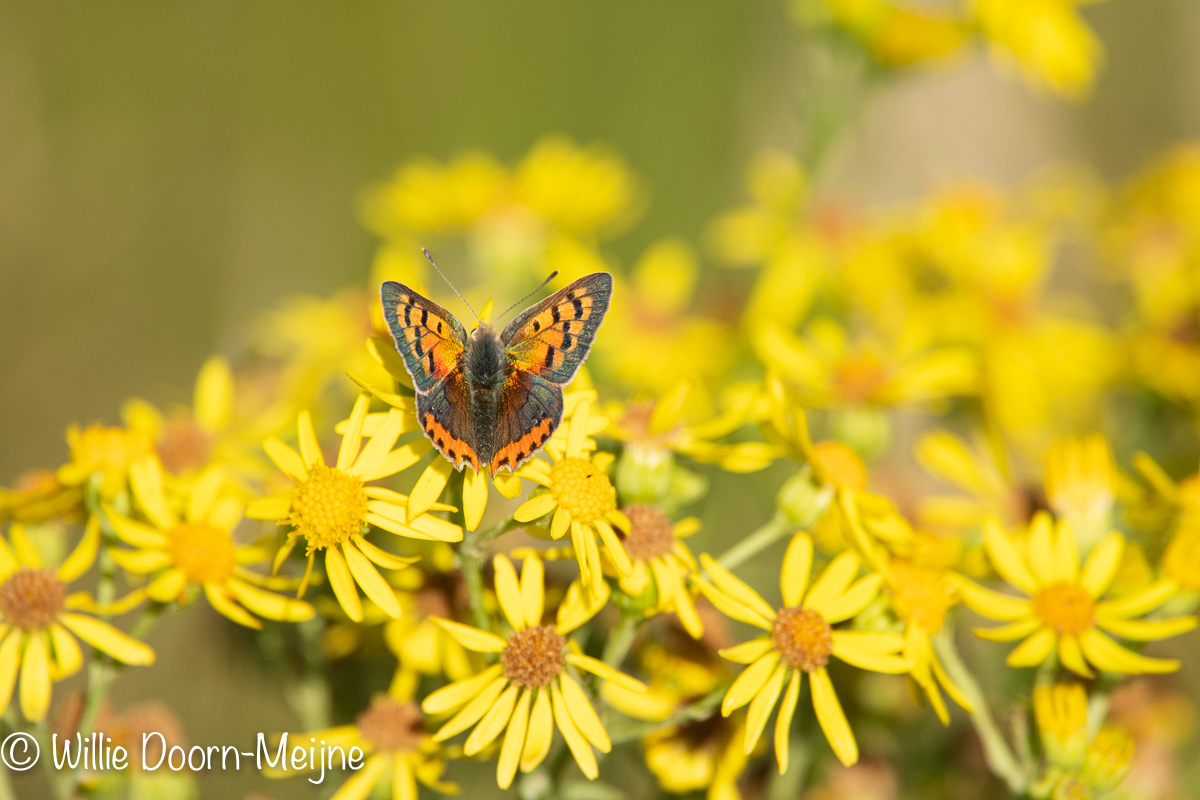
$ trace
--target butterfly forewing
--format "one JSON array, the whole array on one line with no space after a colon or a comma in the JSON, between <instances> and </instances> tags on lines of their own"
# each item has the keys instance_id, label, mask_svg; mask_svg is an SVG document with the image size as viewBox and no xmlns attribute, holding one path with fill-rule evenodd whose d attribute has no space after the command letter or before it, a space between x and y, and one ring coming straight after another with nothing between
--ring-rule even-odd
<instances>
[{"instance_id":1,"label":"butterfly forewing","mask_svg":"<svg viewBox=\"0 0 1200 800\"><path fill-rule=\"evenodd\" d=\"M577 280L524 312L506 327L500 337L514 368L532 373L557 386L562 386L570 382L588 354L598 328L608 308L612 292L612 276L606 273L593 273Z\"/></svg>"},{"instance_id":2,"label":"butterfly forewing","mask_svg":"<svg viewBox=\"0 0 1200 800\"><path fill-rule=\"evenodd\" d=\"M443 378L459 367L462 354L467 344L467 334L462 325L444 308L398 282L388 281L381 286L381 300L385 318L399 352L413 381L415 390L420 394L431 392Z\"/></svg>"}]
</instances>

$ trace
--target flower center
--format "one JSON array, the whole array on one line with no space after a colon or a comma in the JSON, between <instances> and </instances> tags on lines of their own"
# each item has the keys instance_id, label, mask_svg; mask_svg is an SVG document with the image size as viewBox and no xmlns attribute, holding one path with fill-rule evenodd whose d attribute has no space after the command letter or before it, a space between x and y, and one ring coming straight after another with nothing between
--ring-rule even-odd
<instances>
[{"instance_id":1,"label":"flower center","mask_svg":"<svg viewBox=\"0 0 1200 800\"><path fill-rule=\"evenodd\" d=\"M632 504L625 507L623 511L630 521L630 532L622 541L624 548L631 559L644 561L669 554L672 550L675 540L672 524L664 512L655 507L641 504Z\"/></svg>"},{"instance_id":2,"label":"flower center","mask_svg":"<svg viewBox=\"0 0 1200 800\"><path fill-rule=\"evenodd\" d=\"M1053 629L1060 635L1078 635L1093 627L1095 604L1091 597L1084 589L1073 583L1062 582L1053 585L1041 591L1034 596L1032 602L1034 613L1049 627Z\"/></svg>"},{"instance_id":3,"label":"flower center","mask_svg":"<svg viewBox=\"0 0 1200 800\"><path fill-rule=\"evenodd\" d=\"M832 632L829 623L816 611L795 607L779 609L771 637L785 660L791 667L811 673L827 665L832 650Z\"/></svg>"},{"instance_id":4,"label":"flower center","mask_svg":"<svg viewBox=\"0 0 1200 800\"><path fill-rule=\"evenodd\" d=\"M44 569L21 568L0 585L0 612L10 624L28 630L42 629L50 625L63 608L67 593L67 584L58 577L54 570Z\"/></svg>"},{"instance_id":5,"label":"flower center","mask_svg":"<svg viewBox=\"0 0 1200 800\"><path fill-rule=\"evenodd\" d=\"M391 698L384 698L375 702L365 711L358 716L356 723L361 735L382 752L410 752L418 748L427 734L424 724L423 716L416 704L409 702L400 702Z\"/></svg>"},{"instance_id":6,"label":"flower center","mask_svg":"<svg viewBox=\"0 0 1200 800\"><path fill-rule=\"evenodd\" d=\"M184 523L173 528L168 534L169 552L173 561L185 574L189 582L195 584L220 583L232 575L236 564L234 542L229 534L210 525L199 523Z\"/></svg>"},{"instance_id":7,"label":"flower center","mask_svg":"<svg viewBox=\"0 0 1200 800\"><path fill-rule=\"evenodd\" d=\"M514 632L508 639L508 644L500 656L505 675L517 685L532 688L548 686L563 670L566 639L557 633L552 625L530 627Z\"/></svg>"},{"instance_id":8,"label":"flower center","mask_svg":"<svg viewBox=\"0 0 1200 800\"><path fill-rule=\"evenodd\" d=\"M189 417L171 420L166 424L157 444L157 452L164 468L169 472L177 475L189 470L199 469L207 464L212 452L212 438Z\"/></svg>"},{"instance_id":9,"label":"flower center","mask_svg":"<svg viewBox=\"0 0 1200 800\"><path fill-rule=\"evenodd\" d=\"M296 489L293 497L291 517L283 521L294 526L296 535L304 536L308 543L308 553L342 543L365 530L368 499L360 479L336 469L320 464L310 466L309 478Z\"/></svg>"},{"instance_id":10,"label":"flower center","mask_svg":"<svg viewBox=\"0 0 1200 800\"><path fill-rule=\"evenodd\" d=\"M558 505L569 511L573 519L587 525L615 507L615 490L607 476L595 467L590 460L569 456L551 467L551 491Z\"/></svg>"},{"instance_id":11,"label":"flower center","mask_svg":"<svg viewBox=\"0 0 1200 800\"><path fill-rule=\"evenodd\" d=\"M850 403L866 403L874 394L887 378L886 366L874 354L867 352L859 352L846 357L834 369L833 381L839 396Z\"/></svg>"},{"instance_id":12,"label":"flower center","mask_svg":"<svg viewBox=\"0 0 1200 800\"><path fill-rule=\"evenodd\" d=\"M926 633L933 634L942 629L946 613L954 603L953 595L949 590L943 575L940 571L917 566L907 561L896 559L891 564L893 599L893 606L898 616L914 623Z\"/></svg>"}]
</instances>

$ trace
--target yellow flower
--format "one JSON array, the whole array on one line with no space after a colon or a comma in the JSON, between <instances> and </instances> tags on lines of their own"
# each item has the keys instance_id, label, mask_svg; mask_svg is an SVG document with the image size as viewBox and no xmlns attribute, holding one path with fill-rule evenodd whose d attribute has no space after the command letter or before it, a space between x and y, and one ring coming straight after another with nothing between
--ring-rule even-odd
<instances>
[{"instance_id":1,"label":"yellow flower","mask_svg":"<svg viewBox=\"0 0 1200 800\"><path fill-rule=\"evenodd\" d=\"M993 57L1003 64L1015 61L1030 84L1047 87L1060 95L1079 100L1088 94L1103 53L1099 42L1077 12L1076 7L1089 0L973 0L973 11L982 36L990 43Z\"/></svg>"},{"instance_id":2,"label":"yellow flower","mask_svg":"<svg viewBox=\"0 0 1200 800\"><path fill-rule=\"evenodd\" d=\"M960 489L965 495L936 494L923 496L919 499L918 516L922 523L932 527L962 530L975 528L988 516L997 517L1006 522L1014 523L1027 517L1026 497L1013 483L1007 469L1005 455L1000 442L980 435L974 447L949 431L941 429L922 434L913 450L916 460L927 473Z\"/></svg>"},{"instance_id":3,"label":"yellow flower","mask_svg":"<svg viewBox=\"0 0 1200 800\"><path fill-rule=\"evenodd\" d=\"M364 800L368 797L389 797L393 800L418 800L418 783L444 794L458 794L457 784L442 781L447 753L444 747L434 740L427 731L423 714L416 704L409 699L386 695L377 698L359 715L353 724L299 734L288 741L298 747L324 748L330 761L329 768L342 766L342 758L349 762L351 749L356 747L366 756L362 765L333 795L334 800ZM315 768L305 760L305 768L299 772L268 769L263 772L270 779L310 773ZM392 791L386 794L382 793L389 784Z\"/></svg>"},{"instance_id":4,"label":"yellow flower","mask_svg":"<svg viewBox=\"0 0 1200 800\"><path fill-rule=\"evenodd\" d=\"M24 523L36 523L58 518L82 519L83 509L83 490L78 486L67 486L60 481L55 471L39 469L24 472L11 488L0 487L0 520L9 519Z\"/></svg>"},{"instance_id":5,"label":"yellow flower","mask_svg":"<svg viewBox=\"0 0 1200 800\"><path fill-rule=\"evenodd\" d=\"M1083 762L1088 743L1088 731L1087 724L1088 700L1086 691L1081 684L1071 682L1036 686L1033 693L1033 703L1035 720L1047 759L1056 767L1075 771Z\"/></svg>"},{"instance_id":6,"label":"yellow flower","mask_svg":"<svg viewBox=\"0 0 1200 800\"><path fill-rule=\"evenodd\" d=\"M459 591L462 587L461 579L454 573L427 575L413 566L399 575L414 577L416 584L399 593L404 613L401 618L388 621L384 629L385 642L399 661L393 685L402 684L404 693L410 692L421 675L444 675L452 681L465 679L473 673L472 663L465 649L436 623L435 618L454 618L454 611L460 604Z\"/></svg>"},{"instance_id":7,"label":"yellow flower","mask_svg":"<svg viewBox=\"0 0 1200 800\"><path fill-rule=\"evenodd\" d=\"M1165 577L1174 583L1180 591L1192 593L1200 592L1200 526L1193 520L1184 520L1172 537L1162 557L1162 571Z\"/></svg>"},{"instance_id":8,"label":"yellow flower","mask_svg":"<svg viewBox=\"0 0 1200 800\"><path fill-rule=\"evenodd\" d=\"M65 486L81 486L95 475L100 475L99 491L102 497L111 500L126 488L129 465L153 451L153 440L147 431L132 426L122 427L110 427L94 424L84 428L72 424L66 434L72 460L57 470L57 478Z\"/></svg>"},{"instance_id":9,"label":"yellow flower","mask_svg":"<svg viewBox=\"0 0 1200 800\"><path fill-rule=\"evenodd\" d=\"M749 703L743 752L751 754L766 725L771 711L784 693L773 741L780 774L787 770L791 721L798 702L802 673L810 676L813 705L818 722L840 762L847 765L857 762L859 749L825 667L832 656L866 670L897 674L910 672L913 663L894 654L904 647L903 637L888 633L868 633L836 629L832 627L857 615L877 596L884 578L877 573L855 580L861 562L852 552L840 553L810 587L809 581L813 556L812 538L803 533L794 536L784 557L780 578L784 607L773 610L759 594L704 553L699 561L714 583L699 582L704 595L726 615L764 630L769 634L721 651L723 658L748 665L726 692L721 709L724 716Z\"/></svg>"},{"instance_id":10,"label":"yellow flower","mask_svg":"<svg viewBox=\"0 0 1200 800\"><path fill-rule=\"evenodd\" d=\"M82 539L57 569L46 568L21 525L14 522L9 531L10 544L0 537L0 709L7 709L20 674L19 699L21 711L27 720L38 721L44 719L50 704L52 683L74 674L83 665L83 656L76 637L125 664L144 666L154 663L155 655L152 649L104 622L78 612L95 606L85 593L68 594L69 584L83 576L95 562L101 539L99 519L94 516L89 519Z\"/></svg>"},{"instance_id":11,"label":"yellow flower","mask_svg":"<svg viewBox=\"0 0 1200 800\"><path fill-rule=\"evenodd\" d=\"M590 452L596 445L587 439L591 402L585 399L579 403L567 427L565 444L560 451L552 439L545 448L554 463L532 458L516 472L517 477L527 479L545 488L547 492L534 495L513 513L517 522L531 522L553 513L550 535L557 540L570 531L575 556L579 564L582 582L595 598L600 596L604 582L597 536L604 545L607 555L619 574L626 575L632 570L631 562L612 526L628 531L628 520L617 510L615 489L605 473L612 462L611 454Z\"/></svg>"},{"instance_id":12,"label":"yellow flower","mask_svg":"<svg viewBox=\"0 0 1200 800\"><path fill-rule=\"evenodd\" d=\"M740 715L728 720L715 715L711 718L655 731L642 739L642 748L647 768L654 774L664 791L683 795L705 789L706 800L740 800L741 795L736 785L750 760L741 747L745 729L744 715Z\"/></svg>"},{"instance_id":13,"label":"yellow flower","mask_svg":"<svg viewBox=\"0 0 1200 800\"><path fill-rule=\"evenodd\" d=\"M1117 600L1101 601L1121 561L1125 538L1113 532L1098 543L1080 568L1076 539L1070 525L1062 521L1056 527L1047 514L1039 513L1031 523L1027 542L1023 547L1011 538L994 519L986 520L983 528L987 553L998 575L1028 597L1014 597L981 587L964 578L958 581L964 602L984 617L1009 623L998 628L975 631L979 636L996 641L1025 640L1008 655L1007 663L1014 667L1037 666L1056 652L1061 665L1086 678L1093 675L1089 664L1103 671L1131 674L1169 672L1179 669L1178 661L1146 657L1120 646L1104 632L1135 641L1159 640L1188 631L1197 625L1194 617L1153 620L1136 620L1166 602L1178 589L1169 581L1161 581L1140 592Z\"/></svg>"},{"instance_id":14,"label":"yellow flower","mask_svg":"<svg viewBox=\"0 0 1200 800\"><path fill-rule=\"evenodd\" d=\"M942 59L960 49L966 37L966 22L956 15L929 11L916 4L911 5L884 0L825 0L823 9L831 22L857 37L877 61L886 67L903 67ZM800 2L792 5L803 23L809 4Z\"/></svg>"},{"instance_id":15,"label":"yellow flower","mask_svg":"<svg viewBox=\"0 0 1200 800\"><path fill-rule=\"evenodd\" d=\"M505 730L497 771L497 782L501 789L509 788L519 767L525 773L537 767L549 752L554 726L558 727L581 770L591 780L599 775L593 747L607 753L611 748L610 739L583 689L567 671L569 665L638 692L644 685L598 660L571 650L566 636L593 615L604 603L588 605L578 590L569 593L559 611L556 625L542 625L544 596L543 567L540 559L528 552L519 581L511 561L501 553L494 557L496 593L501 608L513 631L507 638L443 618L437 622L469 651L499 654L499 661L474 677L447 685L428 696L421 705L426 714L437 715L457 711L433 737L440 743L474 726L464 745L464 755L471 756L486 748Z\"/></svg>"},{"instance_id":16,"label":"yellow flower","mask_svg":"<svg viewBox=\"0 0 1200 800\"><path fill-rule=\"evenodd\" d=\"M696 639L703 635L703 626L687 584L690 576L695 574L697 568L695 560L683 540L699 531L700 521L690 516L673 525L664 512L652 506L633 503L620 509L629 522L629 531L620 539L633 567L628 573L617 577L621 590L632 597L642 597L653 580L656 590L657 603L646 613L675 613L686 631Z\"/></svg>"},{"instance_id":17,"label":"yellow flower","mask_svg":"<svg viewBox=\"0 0 1200 800\"><path fill-rule=\"evenodd\" d=\"M187 498L182 517L172 508L163 490L164 471L157 459L151 457L132 464L130 481L133 495L147 522L137 521L106 506L104 510L118 539L137 549L109 548L115 562L131 574L153 576L144 593L158 603L180 602L189 588L201 589L214 609L233 621L256 630L263 627L255 615L276 621L297 622L312 618L314 611L310 604L262 589L270 581L246 569L245 565L265 560L270 554L255 546L238 546L231 535L242 517L242 505L234 498L221 496L226 477L220 468L210 468L196 478Z\"/></svg>"},{"instance_id":18,"label":"yellow flower","mask_svg":"<svg viewBox=\"0 0 1200 800\"><path fill-rule=\"evenodd\" d=\"M884 407L976 393L980 374L974 358L967 350L949 347L931 347L920 332L888 342L863 336L852 342L838 322L823 316L809 324L804 337L797 336L778 326L765 325L755 334L754 347L760 359L794 389L801 404L812 407Z\"/></svg>"},{"instance_id":19,"label":"yellow flower","mask_svg":"<svg viewBox=\"0 0 1200 800\"><path fill-rule=\"evenodd\" d=\"M1127 776L1133 763L1135 744L1129 734L1117 726L1105 725L1097 733L1088 748L1080 775L1080 779L1095 791L1106 792L1116 788Z\"/></svg>"},{"instance_id":20,"label":"yellow flower","mask_svg":"<svg viewBox=\"0 0 1200 800\"><path fill-rule=\"evenodd\" d=\"M361 621L364 614L356 586L393 619L402 613L394 593L375 566L397 570L416 560L401 558L374 545L365 538L372 525L395 534L419 540L453 542L462 541L462 528L425 512L413 516L410 498L387 489L363 484L398 473L416 463L429 449L424 439L392 450L405 424L405 415L396 409L375 417L368 431L367 424L370 395L363 393L358 397L346 426L334 467L325 464L309 412L301 412L298 423L300 453L273 436L263 443L268 456L297 486L287 493L254 501L247 508L247 517L274 520L291 527L286 544L276 553L276 569L301 539L305 541L308 561L302 594L314 565L316 551L324 549L326 575L341 606L352 620ZM423 474L412 494L422 491ZM369 438L365 446L360 445L364 434Z\"/></svg>"}]
</instances>

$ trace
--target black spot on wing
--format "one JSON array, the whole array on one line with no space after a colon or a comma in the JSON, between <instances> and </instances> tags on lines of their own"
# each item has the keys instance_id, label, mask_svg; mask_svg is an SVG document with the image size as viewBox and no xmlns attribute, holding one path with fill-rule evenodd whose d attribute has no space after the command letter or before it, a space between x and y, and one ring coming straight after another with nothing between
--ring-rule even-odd
<instances>
[{"instance_id":1,"label":"black spot on wing","mask_svg":"<svg viewBox=\"0 0 1200 800\"><path fill-rule=\"evenodd\" d=\"M574 317L576 320L581 319L583 315L583 307L582 300L578 298L573 298Z\"/></svg>"},{"instance_id":2,"label":"black spot on wing","mask_svg":"<svg viewBox=\"0 0 1200 800\"><path fill-rule=\"evenodd\" d=\"M561 349L566 350L571 350L574 341L570 333L564 332L562 338L562 345Z\"/></svg>"}]
</instances>

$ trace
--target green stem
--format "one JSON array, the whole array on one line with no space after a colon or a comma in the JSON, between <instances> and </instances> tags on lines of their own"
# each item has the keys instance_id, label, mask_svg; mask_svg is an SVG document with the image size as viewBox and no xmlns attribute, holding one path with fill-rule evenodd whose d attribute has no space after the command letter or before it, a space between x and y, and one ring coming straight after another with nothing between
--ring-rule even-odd
<instances>
[{"instance_id":1,"label":"green stem","mask_svg":"<svg viewBox=\"0 0 1200 800\"><path fill-rule=\"evenodd\" d=\"M40 759L45 774L55 797L61 800L71 797L74 786L74 782L70 776L57 772L54 768L51 744L46 723L43 719L35 724L33 730L41 754Z\"/></svg>"},{"instance_id":2,"label":"green stem","mask_svg":"<svg viewBox=\"0 0 1200 800\"><path fill-rule=\"evenodd\" d=\"M603 649L602 659L606 664L618 669L631 648L643 618L639 613L624 614L617 626L611 631Z\"/></svg>"},{"instance_id":3,"label":"green stem","mask_svg":"<svg viewBox=\"0 0 1200 800\"><path fill-rule=\"evenodd\" d=\"M494 632L491 618L485 607L483 599L483 567L486 560L488 543L508 531L522 525L509 518L485 530L467 533L457 552L458 561L467 587L469 604L473 613L476 627L482 630Z\"/></svg>"},{"instance_id":4,"label":"green stem","mask_svg":"<svg viewBox=\"0 0 1200 800\"><path fill-rule=\"evenodd\" d=\"M734 569L783 538L792 530L792 526L782 514L776 514L772 519L719 556L717 560L723 566L730 570Z\"/></svg>"},{"instance_id":5,"label":"green stem","mask_svg":"<svg viewBox=\"0 0 1200 800\"><path fill-rule=\"evenodd\" d=\"M950 678L961 690L973 708L970 717L983 744L987 762L992 772L1005 781L1010 791L1019 796L1025 793L1028 783L1028 778L997 725L991 714L981 687L963 662L954 643L952 631L948 627L932 638L935 651Z\"/></svg>"},{"instance_id":6,"label":"green stem","mask_svg":"<svg viewBox=\"0 0 1200 800\"><path fill-rule=\"evenodd\" d=\"M16 800L16 796L12 787L9 775L9 770L6 768L0 768L0 800Z\"/></svg>"}]
</instances>

